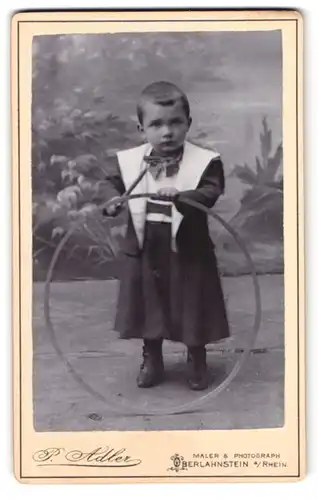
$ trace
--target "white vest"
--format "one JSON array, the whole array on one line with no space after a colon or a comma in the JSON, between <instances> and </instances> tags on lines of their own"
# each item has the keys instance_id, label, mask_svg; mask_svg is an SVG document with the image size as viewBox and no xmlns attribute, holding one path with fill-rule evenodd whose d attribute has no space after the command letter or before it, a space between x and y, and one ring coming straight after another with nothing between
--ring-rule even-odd
<instances>
[{"instance_id":1,"label":"white vest","mask_svg":"<svg viewBox=\"0 0 318 500\"><path fill-rule=\"evenodd\" d=\"M186 141L184 145L184 150L182 159L178 173L175 182L175 186L178 191L182 191L194 189L198 186L203 173L211 160L220 156L219 153L198 147ZM142 170L146 167L143 157L150 154L152 148L150 144L145 144L138 147L118 152L117 154L119 166L126 191L130 187ZM146 210L147 198L137 198L129 200L128 204L140 248L143 246L144 229L146 218ZM184 216L172 205L172 247L175 248L175 239L182 220ZM140 182L130 194L140 194L149 192L149 188L146 174Z\"/></svg>"}]
</instances>

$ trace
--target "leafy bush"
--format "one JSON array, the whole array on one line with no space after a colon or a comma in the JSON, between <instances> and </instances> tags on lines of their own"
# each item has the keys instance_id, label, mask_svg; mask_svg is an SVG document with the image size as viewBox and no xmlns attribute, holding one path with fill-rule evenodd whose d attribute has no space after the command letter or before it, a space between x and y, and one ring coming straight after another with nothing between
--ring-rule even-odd
<instances>
[{"instance_id":1,"label":"leafy bush","mask_svg":"<svg viewBox=\"0 0 318 500\"><path fill-rule=\"evenodd\" d=\"M39 260L46 253L50 255L61 237L76 223L78 227L65 248L64 260L80 254L81 261L89 260L91 266L100 265L106 260L118 254L119 248L115 240L122 236L124 220L120 218L115 221L115 226L102 218L97 208L104 200L103 192L105 178L112 170L116 161L115 152L120 147L128 147L136 143L136 133L134 124L128 123L109 113L101 110L89 111L69 108L65 103L60 103L51 115L42 115L41 121L36 110L37 118L34 122L36 127L33 132L33 167L32 171L33 195L33 212L34 246L35 257ZM86 223L78 224L89 214L96 214L89 217Z\"/></svg>"},{"instance_id":2,"label":"leafy bush","mask_svg":"<svg viewBox=\"0 0 318 500\"><path fill-rule=\"evenodd\" d=\"M251 235L254 240L259 241L282 241L283 237L283 175L280 169L282 162L283 149L281 142L276 148L273 153L272 137L272 133L268 126L265 116L262 121L262 130L260 134L260 140L261 158L256 157L255 166L255 170L250 167L246 164L242 166L236 165L231 174L236 176L247 186L248 186L241 200L241 206L238 212L232 220L232 224L244 234Z\"/></svg>"},{"instance_id":3,"label":"leafy bush","mask_svg":"<svg viewBox=\"0 0 318 500\"><path fill-rule=\"evenodd\" d=\"M259 273L277 273L283 272L283 178L282 167L283 151L281 142L274 149L272 142L272 133L268 126L266 116L262 121L262 129L260 133L260 156L256 156L254 168L246 164L242 165L236 165L230 175L239 179L246 187L245 191L241 199L240 208L230 222L232 226L245 243L252 257L256 268ZM224 274L238 274L249 270L245 257L231 236L223 230L218 240L220 269Z\"/></svg>"}]
</instances>

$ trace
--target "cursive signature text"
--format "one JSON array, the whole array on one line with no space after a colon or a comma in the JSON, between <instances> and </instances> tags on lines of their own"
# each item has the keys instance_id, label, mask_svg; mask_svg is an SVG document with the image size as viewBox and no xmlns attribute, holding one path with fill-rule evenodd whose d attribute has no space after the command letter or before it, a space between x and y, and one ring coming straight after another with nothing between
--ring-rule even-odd
<instances>
[{"instance_id":1,"label":"cursive signature text","mask_svg":"<svg viewBox=\"0 0 318 500\"><path fill-rule=\"evenodd\" d=\"M67 450L64 448L59 448L55 447L39 450L34 453L32 458L36 462L38 466L70 466L93 467L131 467L139 465L142 461L140 459L132 458L130 455L126 454L126 449L122 448L117 450L108 446L103 447L97 447L91 451L73 450Z\"/></svg>"}]
</instances>

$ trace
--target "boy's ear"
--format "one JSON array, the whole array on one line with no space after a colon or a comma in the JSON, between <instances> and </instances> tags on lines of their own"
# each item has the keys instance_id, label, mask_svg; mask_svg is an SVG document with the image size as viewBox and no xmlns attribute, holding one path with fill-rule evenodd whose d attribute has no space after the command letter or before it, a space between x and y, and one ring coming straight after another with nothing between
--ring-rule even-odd
<instances>
[{"instance_id":1,"label":"boy's ear","mask_svg":"<svg viewBox=\"0 0 318 500\"><path fill-rule=\"evenodd\" d=\"M188 121L188 129L189 129L192 123L192 118L193 117L189 116Z\"/></svg>"},{"instance_id":2,"label":"boy's ear","mask_svg":"<svg viewBox=\"0 0 318 500\"><path fill-rule=\"evenodd\" d=\"M143 133L144 131L144 129L141 123L139 122L138 121L137 128L140 133Z\"/></svg>"}]
</instances>

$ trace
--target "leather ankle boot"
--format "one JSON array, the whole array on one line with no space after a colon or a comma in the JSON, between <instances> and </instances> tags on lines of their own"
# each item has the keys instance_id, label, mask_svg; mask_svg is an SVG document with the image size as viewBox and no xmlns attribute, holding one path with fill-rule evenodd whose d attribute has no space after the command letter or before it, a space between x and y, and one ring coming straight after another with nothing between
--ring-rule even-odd
<instances>
[{"instance_id":1,"label":"leather ankle boot","mask_svg":"<svg viewBox=\"0 0 318 500\"><path fill-rule=\"evenodd\" d=\"M208 374L206 360L206 350L204 346L200 346L196 347L189 347L188 350L187 365L188 377L188 381L189 385L192 390L205 390L208 386Z\"/></svg>"},{"instance_id":2,"label":"leather ankle boot","mask_svg":"<svg viewBox=\"0 0 318 500\"><path fill-rule=\"evenodd\" d=\"M138 387L143 388L148 388L159 384L163 380L164 374L164 368L162 352L162 340L145 340L143 347L143 361L141 365L139 374L137 378L137 383Z\"/></svg>"}]
</instances>

